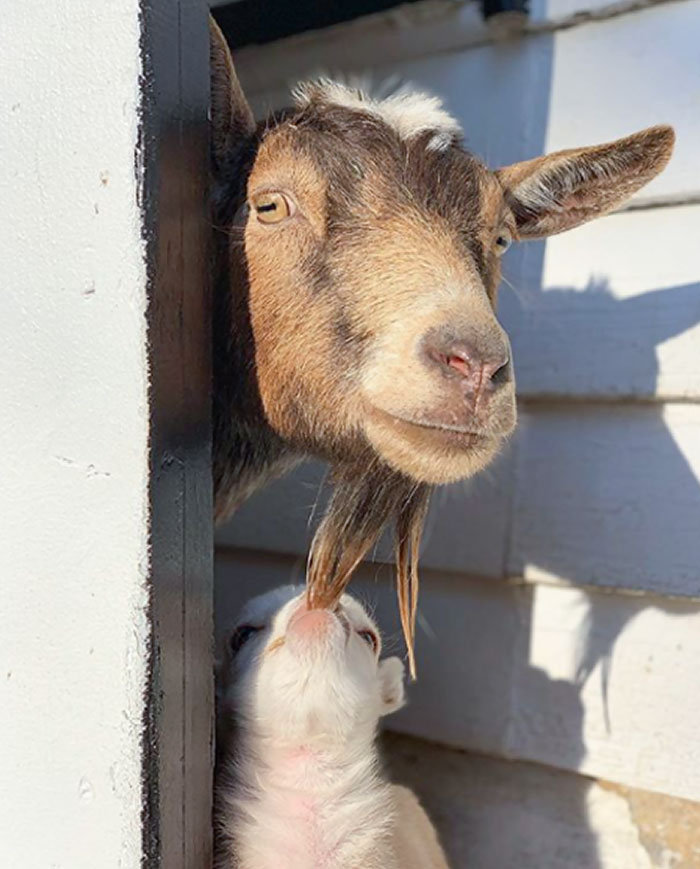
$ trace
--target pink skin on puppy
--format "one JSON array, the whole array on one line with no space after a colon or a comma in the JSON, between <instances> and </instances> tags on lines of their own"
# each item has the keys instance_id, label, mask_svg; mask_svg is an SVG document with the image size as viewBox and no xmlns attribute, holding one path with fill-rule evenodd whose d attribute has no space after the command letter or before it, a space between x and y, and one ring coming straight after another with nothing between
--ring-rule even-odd
<instances>
[{"instance_id":1,"label":"pink skin on puppy","mask_svg":"<svg viewBox=\"0 0 700 869\"><path fill-rule=\"evenodd\" d=\"M287 642L292 641L297 637L303 641L312 640L316 637L322 638L334 628L336 620L331 612L319 609L309 610L303 605L293 614L289 622L287 630Z\"/></svg>"}]
</instances>

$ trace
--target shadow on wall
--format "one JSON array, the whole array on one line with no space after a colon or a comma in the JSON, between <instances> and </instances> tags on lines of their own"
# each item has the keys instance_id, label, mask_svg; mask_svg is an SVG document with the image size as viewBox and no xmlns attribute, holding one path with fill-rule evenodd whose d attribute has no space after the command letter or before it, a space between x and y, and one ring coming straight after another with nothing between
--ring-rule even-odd
<instances>
[{"instance_id":1,"label":"shadow on wall","mask_svg":"<svg viewBox=\"0 0 700 869\"><path fill-rule=\"evenodd\" d=\"M537 578L557 577L573 585L644 589L691 598L700 596L700 536L691 532L700 526L700 482L673 435L662 403L631 401L623 407L603 402L539 405L522 437L539 436L531 451L519 445L528 468L518 467L518 496L513 507L519 523L510 543L509 573ZM658 346L700 323L700 283L663 288L625 299L617 299L604 279L581 290L557 287L518 295L519 321L533 317L540 326L525 330L528 338L547 350L547 359L558 358L573 380L594 361L596 372L608 371L614 384L633 384L634 396L654 397L659 373ZM646 610L657 609L669 615L687 614L688 608L677 599L648 595L615 607L605 594L589 594L574 681L553 679L544 670L530 666L518 688L520 710L536 729L538 717L542 726L564 744L543 761L565 756L567 765L585 760L583 686L598 668L607 732L611 731L607 692L616 641L630 621ZM579 869L606 869L610 865L598 849L597 835L591 827L587 853L577 850L575 862L544 859L542 866L570 866ZM585 794L580 805L582 828L590 818ZM585 340L570 334L578 322ZM558 315L566 315L566 329L558 327ZM514 347L516 376L518 371L518 341ZM556 733L558 722L567 722L565 732ZM538 432L536 417L547 422Z\"/></svg>"},{"instance_id":2,"label":"shadow on wall","mask_svg":"<svg viewBox=\"0 0 700 869\"><path fill-rule=\"evenodd\" d=\"M509 573L537 577L551 575L576 585L627 588L691 598L700 597L700 536L691 532L700 526L700 482L669 428L664 404L648 401L608 407L605 403L541 407L538 413L546 417L552 432L534 450L524 452L532 466L521 470L520 482L540 479L545 489L523 486L522 502L514 505L522 520L512 542ZM583 291L551 287L537 294L536 316L543 324L556 324L558 312L567 312L567 324L582 323L585 342L542 328L529 331L539 346L559 347L566 370L585 369L593 358L597 369L610 371L622 383L634 383L636 396L655 396L659 367L656 347L700 323L700 282L659 289L626 299L616 299L606 281L597 281ZM602 646L595 605L591 606L577 679L581 684L601 661L604 682L615 634L607 624ZM567 443L566 435L576 425L576 439ZM663 608L663 598L654 598L654 607ZM527 293L518 302L528 307ZM590 329L590 323L603 324L601 329ZM618 491L629 480L629 491Z\"/></svg>"}]
</instances>

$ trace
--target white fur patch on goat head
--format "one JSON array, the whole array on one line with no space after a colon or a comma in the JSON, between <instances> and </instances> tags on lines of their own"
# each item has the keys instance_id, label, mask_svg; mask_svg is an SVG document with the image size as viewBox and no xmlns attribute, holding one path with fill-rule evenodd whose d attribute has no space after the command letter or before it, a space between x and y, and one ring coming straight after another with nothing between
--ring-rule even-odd
<instances>
[{"instance_id":1,"label":"white fur patch on goat head","mask_svg":"<svg viewBox=\"0 0 700 869\"><path fill-rule=\"evenodd\" d=\"M297 108L304 108L314 103L339 106L350 110L368 113L382 120L398 133L402 139L409 141L425 133L433 133L427 144L429 150L443 150L461 136L462 131L460 125L444 108L442 102L438 97L419 91L403 88L383 98L372 97L364 88L324 78L299 84L293 91L293 97Z\"/></svg>"}]
</instances>

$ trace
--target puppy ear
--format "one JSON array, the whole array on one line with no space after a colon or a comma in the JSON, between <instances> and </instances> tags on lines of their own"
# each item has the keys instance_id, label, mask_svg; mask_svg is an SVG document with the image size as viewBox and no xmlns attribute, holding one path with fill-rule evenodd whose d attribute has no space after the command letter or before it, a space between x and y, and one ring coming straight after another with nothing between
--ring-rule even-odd
<instances>
[{"instance_id":1,"label":"puppy ear","mask_svg":"<svg viewBox=\"0 0 700 869\"><path fill-rule=\"evenodd\" d=\"M519 239L539 238L564 231L601 216L618 207L660 172L669 161L674 143L674 130L667 126L656 126L607 144L557 152L547 156L509 166L495 172L505 191L506 201L515 216Z\"/></svg>"},{"instance_id":2,"label":"puppy ear","mask_svg":"<svg viewBox=\"0 0 700 869\"><path fill-rule=\"evenodd\" d=\"M386 715L394 712L401 708L405 703L404 676L404 667L402 661L397 657L390 657L379 662L379 669L380 685L382 705L381 715Z\"/></svg>"}]
</instances>

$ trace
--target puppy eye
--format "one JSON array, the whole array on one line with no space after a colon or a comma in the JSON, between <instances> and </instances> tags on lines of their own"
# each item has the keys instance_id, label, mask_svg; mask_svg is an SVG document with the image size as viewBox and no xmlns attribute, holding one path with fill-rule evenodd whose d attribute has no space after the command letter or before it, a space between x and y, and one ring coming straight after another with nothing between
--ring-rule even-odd
<instances>
[{"instance_id":1,"label":"puppy eye","mask_svg":"<svg viewBox=\"0 0 700 869\"><path fill-rule=\"evenodd\" d=\"M262 626L246 625L240 625L234 632L229 642L229 646L231 651L234 655L238 653L242 647L253 635L262 630Z\"/></svg>"},{"instance_id":2,"label":"puppy eye","mask_svg":"<svg viewBox=\"0 0 700 869\"><path fill-rule=\"evenodd\" d=\"M504 228L497 237L495 243L496 248L495 252L499 256L505 253L511 245L513 240L510 231Z\"/></svg>"},{"instance_id":3,"label":"puppy eye","mask_svg":"<svg viewBox=\"0 0 700 869\"><path fill-rule=\"evenodd\" d=\"M371 647L374 653L377 652L379 643L377 635L371 630L367 629L357 631L358 635Z\"/></svg>"},{"instance_id":4,"label":"puppy eye","mask_svg":"<svg viewBox=\"0 0 700 869\"><path fill-rule=\"evenodd\" d=\"M293 213L292 202L280 192L273 191L259 194L253 197L252 202L252 206L256 214L258 221L265 224L275 224L282 221Z\"/></svg>"}]
</instances>

